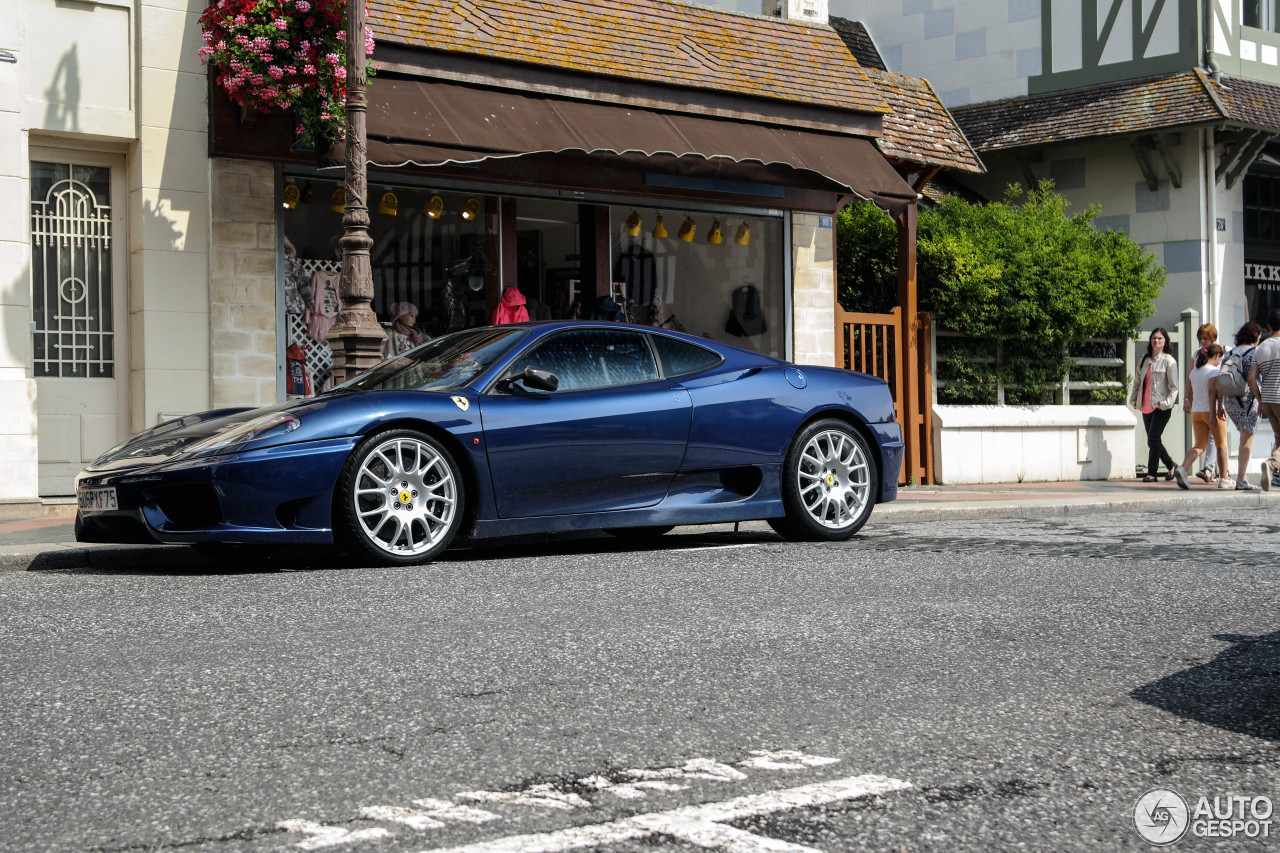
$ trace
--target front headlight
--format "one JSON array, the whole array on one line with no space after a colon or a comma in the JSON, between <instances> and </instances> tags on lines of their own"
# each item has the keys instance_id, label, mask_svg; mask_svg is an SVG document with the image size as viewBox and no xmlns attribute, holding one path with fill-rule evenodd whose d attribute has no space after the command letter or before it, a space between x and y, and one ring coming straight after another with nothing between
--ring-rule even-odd
<instances>
[{"instance_id":1,"label":"front headlight","mask_svg":"<svg viewBox=\"0 0 1280 853\"><path fill-rule=\"evenodd\" d=\"M258 417L211 436L187 448L182 455L198 456L218 454L233 450L249 442L265 437L283 435L296 429L301 425L299 419L289 413L277 412Z\"/></svg>"}]
</instances>

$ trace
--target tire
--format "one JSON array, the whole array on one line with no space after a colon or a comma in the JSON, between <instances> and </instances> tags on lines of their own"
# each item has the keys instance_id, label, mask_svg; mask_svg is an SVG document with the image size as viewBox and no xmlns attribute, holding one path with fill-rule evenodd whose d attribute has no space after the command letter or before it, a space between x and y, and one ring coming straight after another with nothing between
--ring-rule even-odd
<instances>
[{"instance_id":1,"label":"tire","mask_svg":"<svg viewBox=\"0 0 1280 853\"><path fill-rule=\"evenodd\" d=\"M799 541L838 541L848 539L862 527L871 514L879 488L878 470L866 439L850 425L840 420L824 419L810 424L795 435L788 450L782 470L782 494L786 517L767 520L772 528L786 538Z\"/></svg>"},{"instance_id":2,"label":"tire","mask_svg":"<svg viewBox=\"0 0 1280 853\"><path fill-rule=\"evenodd\" d=\"M654 526L645 526L621 528L607 528L603 531L612 536L625 541L640 542L659 537L674 529L674 525L656 525Z\"/></svg>"},{"instance_id":3,"label":"tire","mask_svg":"<svg viewBox=\"0 0 1280 853\"><path fill-rule=\"evenodd\" d=\"M418 565L430 562L449 546L461 525L465 500L464 482L456 461L439 441L418 431L401 429L374 434L359 444L347 460L338 479L335 499L334 532L340 544L358 556L371 557L381 565Z\"/></svg>"}]
</instances>

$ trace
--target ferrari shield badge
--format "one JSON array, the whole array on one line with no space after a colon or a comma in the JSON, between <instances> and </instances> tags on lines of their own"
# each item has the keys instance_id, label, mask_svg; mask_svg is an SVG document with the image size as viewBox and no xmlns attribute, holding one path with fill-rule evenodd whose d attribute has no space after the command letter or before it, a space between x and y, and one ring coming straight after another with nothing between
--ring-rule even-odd
<instances>
[{"instance_id":1,"label":"ferrari shield badge","mask_svg":"<svg viewBox=\"0 0 1280 853\"><path fill-rule=\"evenodd\" d=\"M465 397L459 396L454 396L450 399L464 412L469 409L469 402Z\"/></svg>"}]
</instances>

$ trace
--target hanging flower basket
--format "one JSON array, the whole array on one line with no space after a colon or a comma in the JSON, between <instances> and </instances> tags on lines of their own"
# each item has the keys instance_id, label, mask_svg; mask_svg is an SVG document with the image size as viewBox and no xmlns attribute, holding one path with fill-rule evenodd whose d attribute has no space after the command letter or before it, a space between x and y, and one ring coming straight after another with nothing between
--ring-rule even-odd
<instances>
[{"instance_id":1,"label":"hanging flower basket","mask_svg":"<svg viewBox=\"0 0 1280 853\"><path fill-rule=\"evenodd\" d=\"M207 7L200 18L204 44L199 51L202 61L216 69L216 83L244 110L294 112L298 118L298 145L312 148L319 139L338 140L345 139L346 57L346 0L218 0ZM366 29L365 55L371 55L374 48L373 33ZM371 62L367 74L372 78L376 68Z\"/></svg>"}]
</instances>

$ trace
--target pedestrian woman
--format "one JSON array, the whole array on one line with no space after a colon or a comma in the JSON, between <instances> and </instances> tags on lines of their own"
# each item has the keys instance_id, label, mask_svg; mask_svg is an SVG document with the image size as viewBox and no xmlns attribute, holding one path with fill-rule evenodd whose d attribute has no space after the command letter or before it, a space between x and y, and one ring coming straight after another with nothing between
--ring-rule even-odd
<instances>
[{"instance_id":1,"label":"pedestrian woman","mask_svg":"<svg viewBox=\"0 0 1280 853\"><path fill-rule=\"evenodd\" d=\"M1175 359L1167 353L1168 333L1164 328L1157 328L1150 335L1147 349L1136 371L1128 404L1142 413L1147 437L1149 452L1144 482L1156 482L1159 463L1163 461L1167 469L1165 480L1174 478L1175 465L1162 441L1162 435L1171 417L1171 411L1178 394L1178 369Z\"/></svg>"},{"instance_id":2,"label":"pedestrian woman","mask_svg":"<svg viewBox=\"0 0 1280 853\"><path fill-rule=\"evenodd\" d=\"M1251 446L1259 417L1259 405L1250 388L1246 387L1245 394L1238 396L1224 396L1219 393L1216 380L1210 386L1220 408L1236 427L1241 436L1238 454L1238 473L1235 490L1256 491L1257 487L1247 481L1246 476L1251 455ZM1244 374L1246 378L1253 363L1253 351L1261 337L1261 327L1255 322L1245 322L1235 335L1235 346L1231 355L1242 355Z\"/></svg>"},{"instance_id":3,"label":"pedestrian woman","mask_svg":"<svg viewBox=\"0 0 1280 853\"><path fill-rule=\"evenodd\" d=\"M1226 443L1227 435L1225 418L1217 410L1211 385L1218 375L1221 361L1224 351L1220 344L1212 344L1197 352L1194 369L1190 372L1184 408L1191 413L1194 436L1194 445L1188 452L1181 465L1174 469L1175 478L1180 488L1189 489L1188 477L1186 471L1204 451L1211 435L1216 444L1218 470L1227 472L1229 463ZM1234 488L1234 483L1227 477L1223 476L1218 480L1219 488L1227 489Z\"/></svg>"},{"instance_id":4,"label":"pedestrian woman","mask_svg":"<svg viewBox=\"0 0 1280 853\"><path fill-rule=\"evenodd\" d=\"M1228 472L1224 469L1220 471L1216 466L1217 453L1216 439L1211 434L1204 452L1203 464L1200 471L1195 475L1207 483L1213 483L1218 481L1220 473L1224 478ZM1196 334L1199 347L1203 350L1213 344L1217 343L1218 331L1212 323L1205 323L1198 328ZM1194 367L1189 366L1187 378L1187 387L1190 388L1190 374ZM1183 409L1188 411L1186 401ZM1194 358L1190 360L1194 364Z\"/></svg>"}]
</instances>

